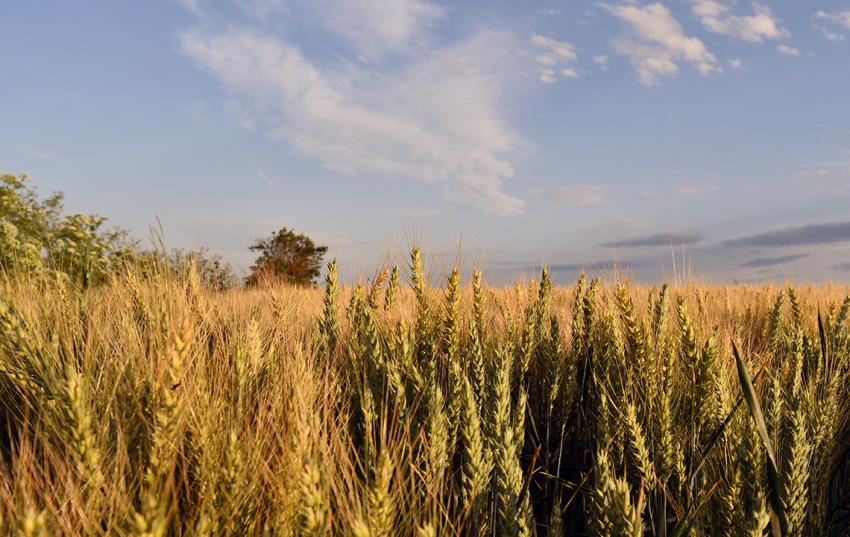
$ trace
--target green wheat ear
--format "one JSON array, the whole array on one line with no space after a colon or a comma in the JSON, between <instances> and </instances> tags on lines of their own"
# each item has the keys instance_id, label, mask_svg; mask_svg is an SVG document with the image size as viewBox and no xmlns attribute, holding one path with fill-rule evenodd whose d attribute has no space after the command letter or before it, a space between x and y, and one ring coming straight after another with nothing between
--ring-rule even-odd
<instances>
[{"instance_id":1,"label":"green wheat ear","mask_svg":"<svg viewBox=\"0 0 850 537\"><path fill-rule=\"evenodd\" d=\"M325 290L323 306L323 314L320 323L320 341L319 345L322 353L329 358L336 348L339 328L339 291L337 263L335 259L328 264L327 269Z\"/></svg>"},{"instance_id":2,"label":"green wheat ear","mask_svg":"<svg viewBox=\"0 0 850 537\"><path fill-rule=\"evenodd\" d=\"M374 470L373 481L369 496L369 522L370 534L379 537L391 537L394 533L395 506L390 493L390 483L395 469L388 453L384 450L380 455Z\"/></svg>"},{"instance_id":3,"label":"green wheat ear","mask_svg":"<svg viewBox=\"0 0 850 537\"><path fill-rule=\"evenodd\" d=\"M391 272L388 286L385 293L384 306L384 310L388 311L392 309L395 304L399 292L400 282L400 271L398 265L394 265Z\"/></svg>"}]
</instances>

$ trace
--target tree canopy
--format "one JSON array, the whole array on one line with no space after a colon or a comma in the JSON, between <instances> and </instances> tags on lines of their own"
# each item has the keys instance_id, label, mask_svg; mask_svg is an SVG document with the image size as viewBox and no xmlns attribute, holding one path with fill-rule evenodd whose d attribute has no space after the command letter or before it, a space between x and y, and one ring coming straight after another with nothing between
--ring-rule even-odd
<instances>
[{"instance_id":1,"label":"tree canopy","mask_svg":"<svg viewBox=\"0 0 850 537\"><path fill-rule=\"evenodd\" d=\"M16 271L36 272L51 270L66 274L71 280L85 287L102 279L115 263L131 254L136 244L128 240L126 232L118 228L107 230L103 229L105 218L87 214L62 215L64 197L62 193L55 193L41 200L36 190L30 184L28 176L4 174L0 176L0 270L7 272Z\"/></svg>"},{"instance_id":2,"label":"tree canopy","mask_svg":"<svg viewBox=\"0 0 850 537\"><path fill-rule=\"evenodd\" d=\"M205 248L189 251L177 249L167 252L164 247L147 250L140 250L137 242L129 239L129 234L121 228L104 229L105 218L88 214L63 214L64 193L58 192L41 198L27 175L0 174L0 273L58 276L82 287L88 287L104 281L109 274L133 266L144 276L154 276L164 269L185 277L191 264L202 283L219 291L231 287L236 280L231 267L217 255L212 254Z\"/></svg>"},{"instance_id":3,"label":"tree canopy","mask_svg":"<svg viewBox=\"0 0 850 537\"><path fill-rule=\"evenodd\" d=\"M318 246L307 236L284 227L267 238L258 239L249 250L261 253L251 268L251 272L246 281L251 286L267 280L280 281L296 285L313 285L321 272L322 259L327 250L327 246Z\"/></svg>"}]
</instances>

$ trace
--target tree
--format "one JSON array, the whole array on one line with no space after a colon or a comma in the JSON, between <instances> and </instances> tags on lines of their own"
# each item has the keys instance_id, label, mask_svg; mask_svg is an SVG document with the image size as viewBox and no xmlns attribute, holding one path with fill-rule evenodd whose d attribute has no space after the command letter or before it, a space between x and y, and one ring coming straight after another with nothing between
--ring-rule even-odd
<instances>
[{"instance_id":1,"label":"tree","mask_svg":"<svg viewBox=\"0 0 850 537\"><path fill-rule=\"evenodd\" d=\"M251 268L251 273L245 282L249 285L255 285L266 280L277 280L292 284L309 286L314 284L316 278L320 275L322 259L327 250L327 246L317 246L309 237L284 227L265 239L258 239L249 249L261 253Z\"/></svg>"},{"instance_id":2,"label":"tree","mask_svg":"<svg viewBox=\"0 0 850 537\"><path fill-rule=\"evenodd\" d=\"M85 287L101 281L120 259L135 248L135 244L128 240L126 232L120 229L102 230L105 218L84 214L62 215L63 193L55 193L41 200L25 174L19 176L0 174L0 270L7 273L16 272L39 273L43 271L57 271L65 274L73 281Z\"/></svg>"}]
</instances>

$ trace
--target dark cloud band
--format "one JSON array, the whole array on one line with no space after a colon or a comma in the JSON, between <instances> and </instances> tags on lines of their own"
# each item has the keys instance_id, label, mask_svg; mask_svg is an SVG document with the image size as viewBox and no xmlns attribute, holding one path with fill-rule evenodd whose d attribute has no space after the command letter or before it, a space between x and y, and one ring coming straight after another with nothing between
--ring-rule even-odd
<instances>
[{"instance_id":1,"label":"dark cloud band","mask_svg":"<svg viewBox=\"0 0 850 537\"><path fill-rule=\"evenodd\" d=\"M644 267L648 265L646 262L638 261L609 260L603 261L580 263L555 263L551 264L515 263L506 262L498 263L493 263L493 265L501 265L501 270L532 271L536 272L541 270L545 266L551 273L577 273L583 271L593 272L598 271L627 270L631 268Z\"/></svg>"},{"instance_id":2,"label":"dark cloud band","mask_svg":"<svg viewBox=\"0 0 850 537\"><path fill-rule=\"evenodd\" d=\"M809 254L799 254L795 255L790 255L772 258L758 258L750 260L740 264L741 267L750 268L756 268L769 267L789 263L802 258L808 257Z\"/></svg>"},{"instance_id":3,"label":"dark cloud band","mask_svg":"<svg viewBox=\"0 0 850 537\"><path fill-rule=\"evenodd\" d=\"M729 247L779 247L830 243L850 241L850 222L838 222L840 223L814 224L796 227L791 227L774 231L747 236L732 240L726 241L723 244Z\"/></svg>"},{"instance_id":4,"label":"dark cloud band","mask_svg":"<svg viewBox=\"0 0 850 537\"><path fill-rule=\"evenodd\" d=\"M705 240L701 235L692 233L659 233L647 236L610 242L602 244L601 247L616 248L646 247L661 246L674 246L692 244Z\"/></svg>"}]
</instances>

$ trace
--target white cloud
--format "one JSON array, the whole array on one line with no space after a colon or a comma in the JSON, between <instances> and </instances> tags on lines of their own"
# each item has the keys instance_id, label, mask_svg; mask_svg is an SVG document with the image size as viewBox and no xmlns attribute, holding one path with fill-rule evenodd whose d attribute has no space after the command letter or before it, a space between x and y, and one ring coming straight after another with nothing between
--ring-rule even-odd
<instances>
[{"instance_id":1,"label":"white cloud","mask_svg":"<svg viewBox=\"0 0 850 537\"><path fill-rule=\"evenodd\" d=\"M713 0L692 0L693 12L700 20L703 26L711 32L750 42L761 42L765 39L777 39L790 35L788 31L781 27L779 23L768 6L758 3L753 4L754 14L741 16L733 14L729 5Z\"/></svg>"},{"instance_id":2,"label":"white cloud","mask_svg":"<svg viewBox=\"0 0 850 537\"><path fill-rule=\"evenodd\" d=\"M796 48L782 44L777 46L777 50L780 54L788 56L792 56L796 57L801 55L800 50Z\"/></svg>"},{"instance_id":3,"label":"white cloud","mask_svg":"<svg viewBox=\"0 0 850 537\"><path fill-rule=\"evenodd\" d=\"M388 50L396 50L403 49L418 38L423 38L424 32L428 25L444 14L444 8L423 0L316 0L310 4L317 12L317 17L332 32L345 39L354 47L368 56L379 56Z\"/></svg>"},{"instance_id":4,"label":"white cloud","mask_svg":"<svg viewBox=\"0 0 850 537\"><path fill-rule=\"evenodd\" d=\"M815 193L822 195L845 196L850 193L850 165L846 162L836 162L834 163L827 163L820 166L800 169L797 174L800 179L800 187L804 189L807 194Z\"/></svg>"},{"instance_id":5,"label":"white cloud","mask_svg":"<svg viewBox=\"0 0 850 537\"><path fill-rule=\"evenodd\" d=\"M381 59L388 51L407 52L414 45L420 45L427 39L426 30L430 24L445 15L446 9L427 0L234 0L239 12L255 22L266 23L274 17L283 15L291 21L297 21L301 26L328 30L358 52L362 58L371 57ZM201 17L213 12L217 4L203 0L175 0L185 9Z\"/></svg>"},{"instance_id":6,"label":"white cloud","mask_svg":"<svg viewBox=\"0 0 850 537\"><path fill-rule=\"evenodd\" d=\"M834 32L826 27L818 27L822 34L827 40L834 41L844 41L846 37L845 35Z\"/></svg>"},{"instance_id":7,"label":"white cloud","mask_svg":"<svg viewBox=\"0 0 850 537\"><path fill-rule=\"evenodd\" d=\"M608 59L609 59L607 55L594 55L592 58L594 62L599 68L600 70L604 71L608 71Z\"/></svg>"},{"instance_id":8,"label":"white cloud","mask_svg":"<svg viewBox=\"0 0 850 537\"><path fill-rule=\"evenodd\" d=\"M556 187L533 189L530 191L530 195L536 198L543 199L550 201L581 206L586 206L604 204L608 202L602 186L598 185L576 185L578 186Z\"/></svg>"},{"instance_id":9,"label":"white cloud","mask_svg":"<svg viewBox=\"0 0 850 537\"><path fill-rule=\"evenodd\" d=\"M841 26L847 29L850 29L850 9L839 12L829 13L822 11L818 11L813 17L820 20L825 20Z\"/></svg>"},{"instance_id":10,"label":"white cloud","mask_svg":"<svg viewBox=\"0 0 850 537\"><path fill-rule=\"evenodd\" d=\"M641 194L641 197L648 200L656 200L667 199L673 197L695 197L716 190L718 187L714 181L683 181L663 191L646 191Z\"/></svg>"},{"instance_id":11,"label":"white cloud","mask_svg":"<svg viewBox=\"0 0 850 537\"><path fill-rule=\"evenodd\" d=\"M179 4L185 9L191 12L196 15L200 15L203 13L203 9L202 0L177 0L178 4Z\"/></svg>"},{"instance_id":12,"label":"white cloud","mask_svg":"<svg viewBox=\"0 0 850 537\"><path fill-rule=\"evenodd\" d=\"M276 15L284 14L288 12L288 8L286 0L239 0L238 4L242 11L249 16L260 21L264 21ZM191 0L194 1L201 1L199 0Z\"/></svg>"},{"instance_id":13,"label":"white cloud","mask_svg":"<svg viewBox=\"0 0 850 537\"><path fill-rule=\"evenodd\" d=\"M837 166L830 166L815 168L808 168L800 170L798 174L801 177L837 177L850 176L850 166L844 165L839 165Z\"/></svg>"},{"instance_id":14,"label":"white cloud","mask_svg":"<svg viewBox=\"0 0 850 537\"><path fill-rule=\"evenodd\" d=\"M560 41L546 36L538 35L533 35L531 39L532 43L545 49L547 56L551 56L559 60L567 62L572 62L578 58L573 46L569 43Z\"/></svg>"},{"instance_id":15,"label":"white cloud","mask_svg":"<svg viewBox=\"0 0 850 537\"><path fill-rule=\"evenodd\" d=\"M677 195L686 196L693 196L700 195L707 192L713 191L717 189L717 184L712 181L702 181L700 182L684 182L677 185L673 190Z\"/></svg>"},{"instance_id":16,"label":"white cloud","mask_svg":"<svg viewBox=\"0 0 850 537\"><path fill-rule=\"evenodd\" d=\"M301 153L320 161L326 168L345 174L378 174L407 177L441 185L445 197L454 202L501 214L519 213L526 203L502 191L502 182L515 174L509 158L521 141L502 117L505 77L516 70L505 64L517 47L509 35L484 31L453 47L430 51L390 72L366 72L347 64L344 69L314 64L299 48L284 40L249 29L231 26L218 32L198 29L181 34L182 50L200 66L214 75L230 92L278 114L284 125L270 134L285 141Z\"/></svg>"},{"instance_id":17,"label":"white cloud","mask_svg":"<svg viewBox=\"0 0 850 537\"><path fill-rule=\"evenodd\" d=\"M665 6L659 3L642 6L632 4L612 5L603 3L598 5L629 25L634 38L617 38L612 43L614 49L618 54L628 57L633 66L637 71L641 82L646 85L654 85L661 76L669 76L677 73L679 61L693 64L702 75L721 72L722 68L718 64L716 58L699 38L686 36L682 27Z\"/></svg>"},{"instance_id":18,"label":"white cloud","mask_svg":"<svg viewBox=\"0 0 850 537\"><path fill-rule=\"evenodd\" d=\"M845 35L833 30L828 26L837 26L842 29L850 30L850 9L842 11L829 13L821 10L815 13L813 17L816 21L820 21L824 24L816 26L825 38L832 41L843 41L846 37Z\"/></svg>"},{"instance_id":19,"label":"white cloud","mask_svg":"<svg viewBox=\"0 0 850 537\"><path fill-rule=\"evenodd\" d=\"M557 78L554 70L549 68L540 68L538 78L542 82L548 84L556 82Z\"/></svg>"},{"instance_id":20,"label":"white cloud","mask_svg":"<svg viewBox=\"0 0 850 537\"><path fill-rule=\"evenodd\" d=\"M730 66L734 69L738 69L742 67L743 64L741 59L728 59L727 61Z\"/></svg>"},{"instance_id":21,"label":"white cloud","mask_svg":"<svg viewBox=\"0 0 850 537\"><path fill-rule=\"evenodd\" d=\"M579 76L578 72L574 69L566 66L576 61L578 57L573 46L569 43L557 40L553 38L536 34L531 37L532 44L543 50L534 57L538 67L538 78L541 82L548 83L554 83L557 79L556 69L560 68L560 74L565 77L571 78L575 78Z\"/></svg>"}]
</instances>

